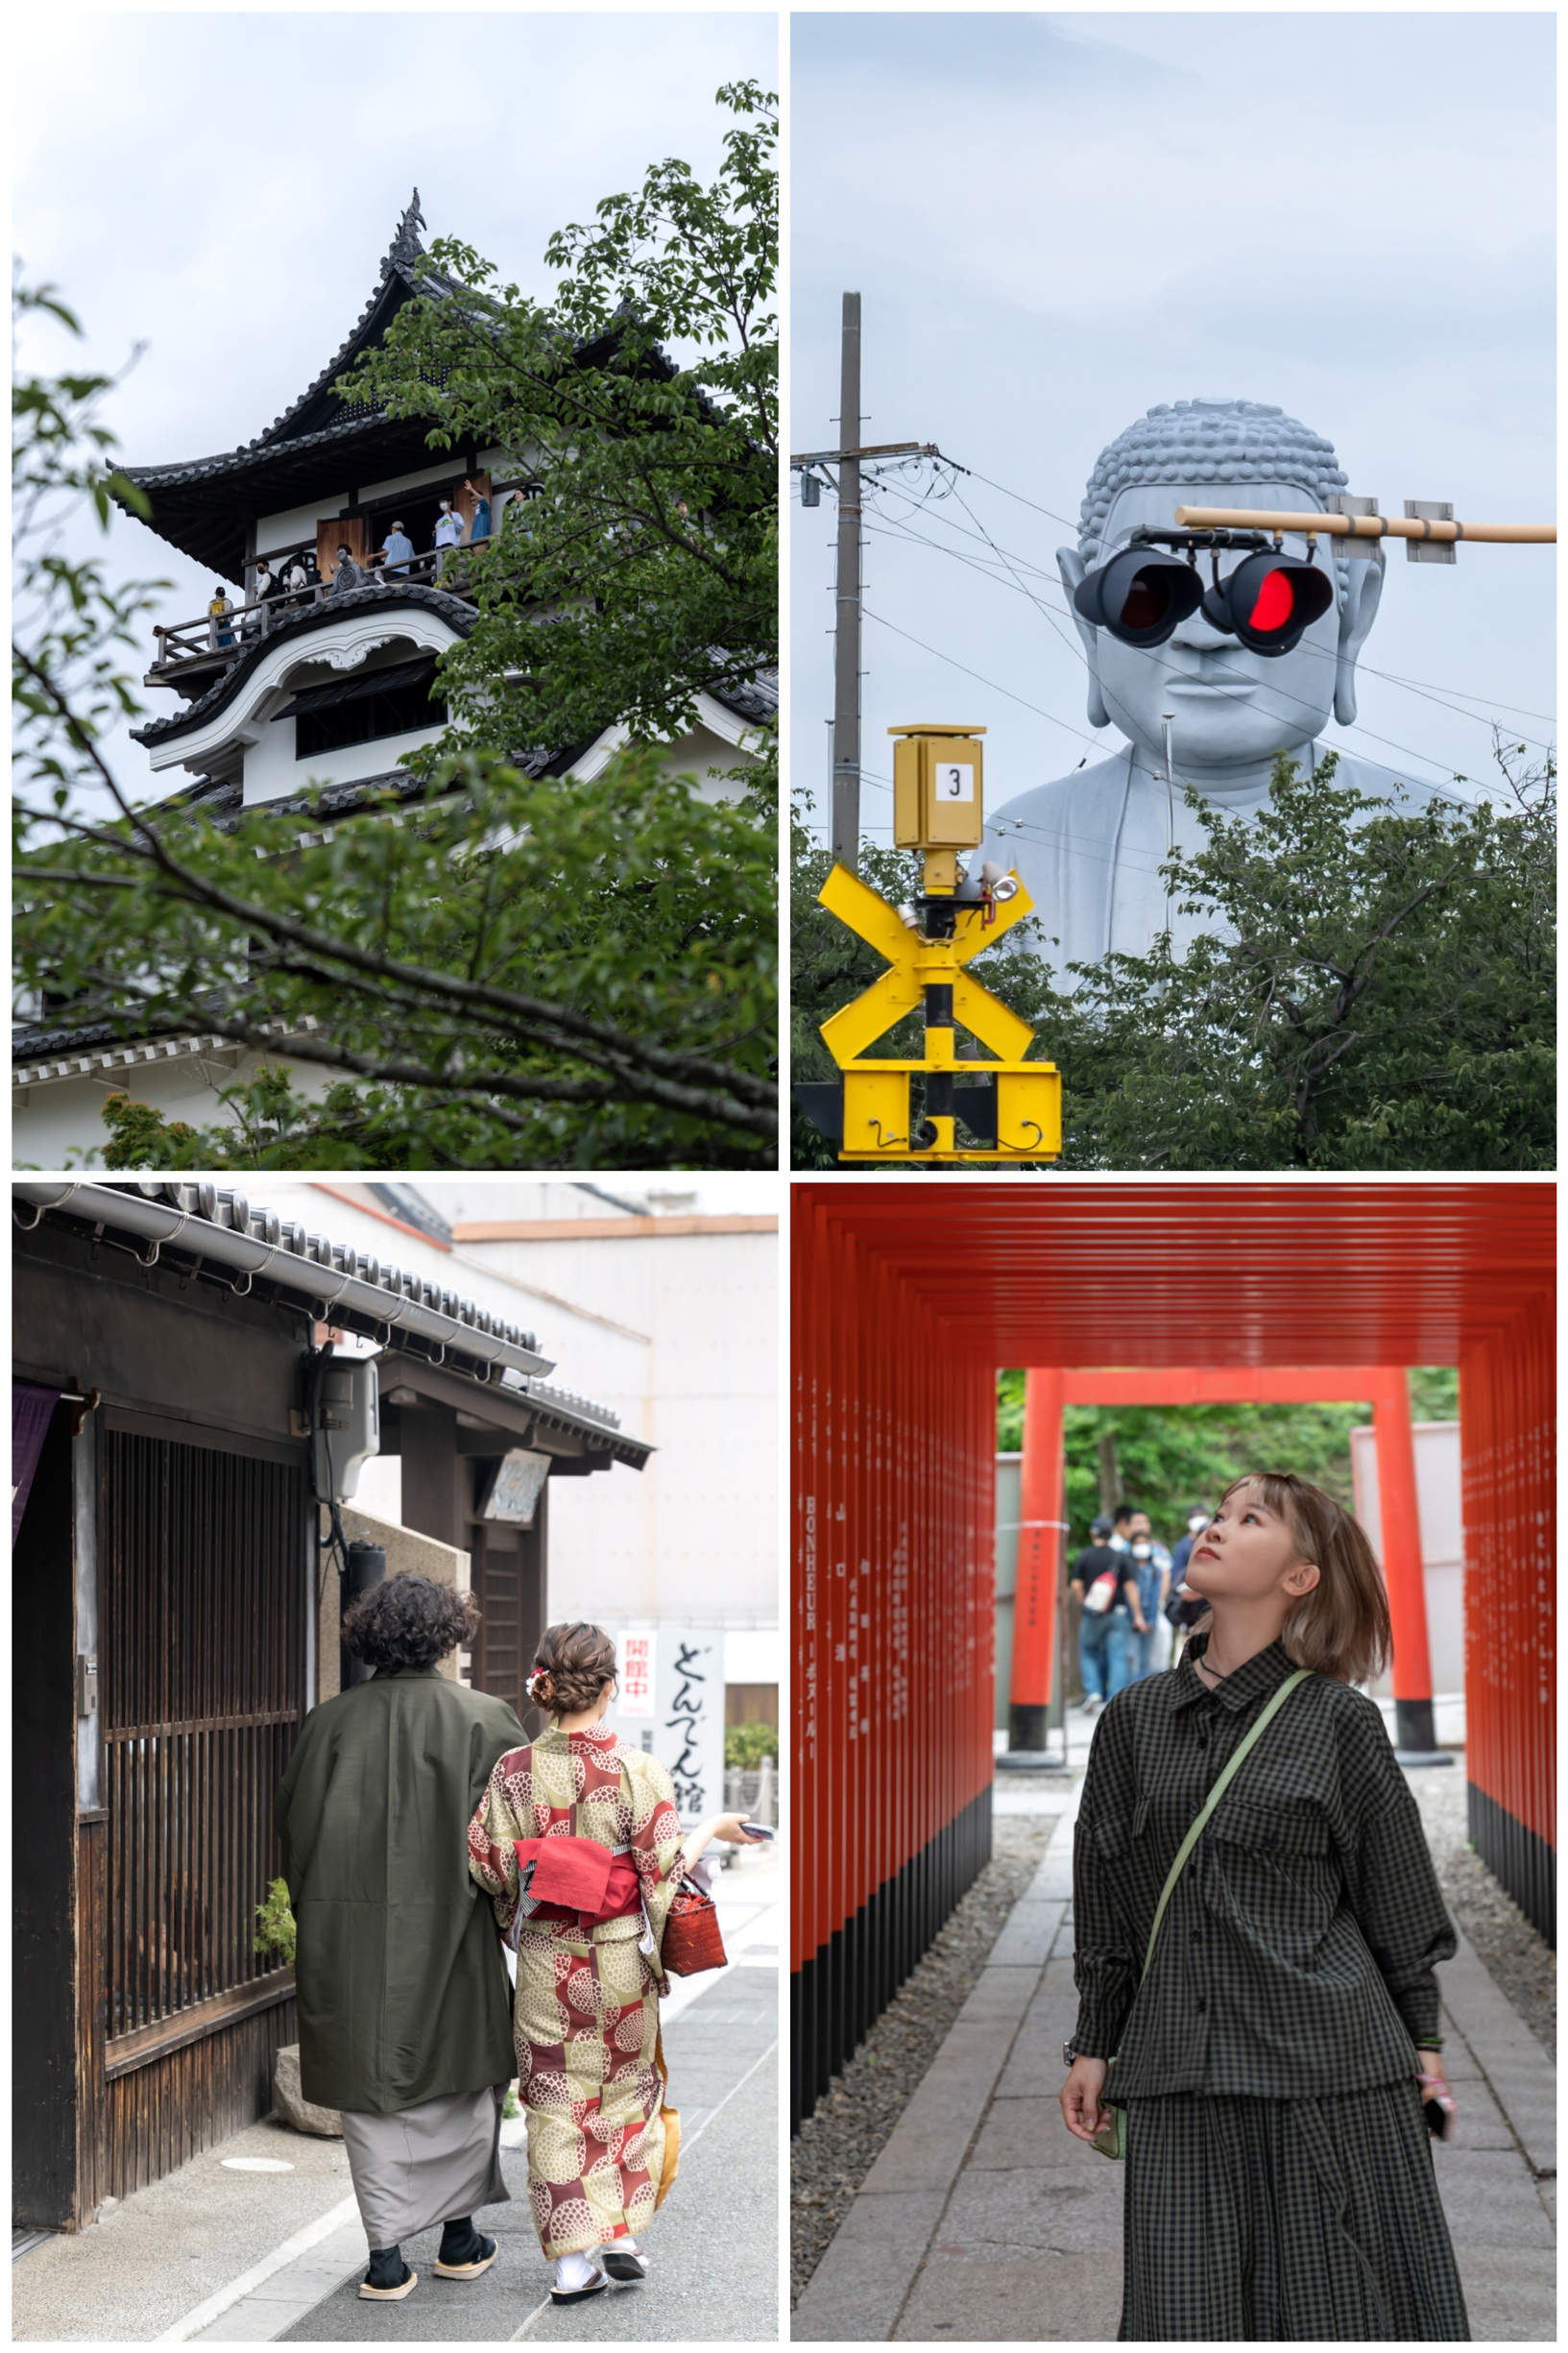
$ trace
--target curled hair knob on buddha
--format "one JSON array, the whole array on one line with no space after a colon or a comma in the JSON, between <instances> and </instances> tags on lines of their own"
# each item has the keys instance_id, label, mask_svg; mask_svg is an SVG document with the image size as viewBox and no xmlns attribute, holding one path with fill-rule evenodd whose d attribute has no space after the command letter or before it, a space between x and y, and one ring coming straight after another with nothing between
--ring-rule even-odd
<instances>
[{"instance_id":1,"label":"curled hair knob on buddha","mask_svg":"<svg viewBox=\"0 0 1568 2353\"><path fill-rule=\"evenodd\" d=\"M530 1701L550 1716L575 1715L595 1708L607 1685L615 1680L617 1667L615 1644L603 1628L582 1621L555 1624L546 1629L536 1649L534 1666L525 1684Z\"/></svg>"}]
</instances>

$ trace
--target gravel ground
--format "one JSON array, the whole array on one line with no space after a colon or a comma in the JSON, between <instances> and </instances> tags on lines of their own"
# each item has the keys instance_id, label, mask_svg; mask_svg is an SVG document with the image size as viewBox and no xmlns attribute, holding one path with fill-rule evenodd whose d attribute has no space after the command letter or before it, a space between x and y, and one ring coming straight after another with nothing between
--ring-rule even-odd
<instances>
[{"instance_id":1,"label":"gravel ground","mask_svg":"<svg viewBox=\"0 0 1568 2353\"><path fill-rule=\"evenodd\" d=\"M1556 1954L1469 1847L1463 1757L1459 1755L1453 1769L1411 1769L1407 1776L1418 1803L1445 1902L1496 1983L1556 2062Z\"/></svg>"},{"instance_id":2,"label":"gravel ground","mask_svg":"<svg viewBox=\"0 0 1568 2353\"><path fill-rule=\"evenodd\" d=\"M1012 1906L1033 1878L1058 1816L1052 1815L999 1816L993 1821L994 1856L901 1991L804 2125L791 2151L791 2310L799 2299L851 2203L962 2007Z\"/></svg>"}]
</instances>

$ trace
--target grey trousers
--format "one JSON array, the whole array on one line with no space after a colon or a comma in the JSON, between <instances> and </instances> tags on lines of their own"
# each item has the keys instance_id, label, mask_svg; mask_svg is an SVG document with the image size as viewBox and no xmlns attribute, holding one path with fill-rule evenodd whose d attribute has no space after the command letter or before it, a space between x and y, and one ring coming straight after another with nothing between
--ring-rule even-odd
<instances>
[{"instance_id":1,"label":"grey trousers","mask_svg":"<svg viewBox=\"0 0 1568 2353\"><path fill-rule=\"evenodd\" d=\"M391 2247L437 2223L510 2198L497 2156L505 2085L442 2097L388 2115L343 2111L342 2125L355 2196L371 2249Z\"/></svg>"}]
</instances>

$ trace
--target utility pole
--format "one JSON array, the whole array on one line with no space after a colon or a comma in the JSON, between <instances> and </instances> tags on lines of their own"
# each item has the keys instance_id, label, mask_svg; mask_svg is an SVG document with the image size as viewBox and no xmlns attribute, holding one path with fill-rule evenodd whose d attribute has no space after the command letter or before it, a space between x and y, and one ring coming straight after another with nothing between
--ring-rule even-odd
<instances>
[{"instance_id":1,"label":"utility pole","mask_svg":"<svg viewBox=\"0 0 1568 2353\"><path fill-rule=\"evenodd\" d=\"M858 456L846 454L839 462L835 591L835 647L832 836L834 860L854 871L857 870L860 795L861 524L860 470ZM842 297L841 385L839 448L846 453L859 451L861 430L860 295L847 292Z\"/></svg>"}]
</instances>

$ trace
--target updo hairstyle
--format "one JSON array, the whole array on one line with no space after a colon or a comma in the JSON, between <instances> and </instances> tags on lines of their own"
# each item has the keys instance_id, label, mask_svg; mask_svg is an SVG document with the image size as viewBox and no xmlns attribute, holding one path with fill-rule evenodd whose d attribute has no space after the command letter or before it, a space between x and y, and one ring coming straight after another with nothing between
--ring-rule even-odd
<instances>
[{"instance_id":1,"label":"updo hairstyle","mask_svg":"<svg viewBox=\"0 0 1568 2353\"><path fill-rule=\"evenodd\" d=\"M585 1712L595 1707L607 1684L614 1680L618 1669L615 1641L598 1626L579 1621L553 1625L545 1630L536 1650L534 1669L527 1681L530 1701L551 1717Z\"/></svg>"},{"instance_id":2,"label":"updo hairstyle","mask_svg":"<svg viewBox=\"0 0 1568 2353\"><path fill-rule=\"evenodd\" d=\"M418 1575L394 1575L355 1595L342 1622L342 1639L351 1656L380 1671L427 1668L456 1648L471 1644L481 1618L474 1595Z\"/></svg>"}]
</instances>

